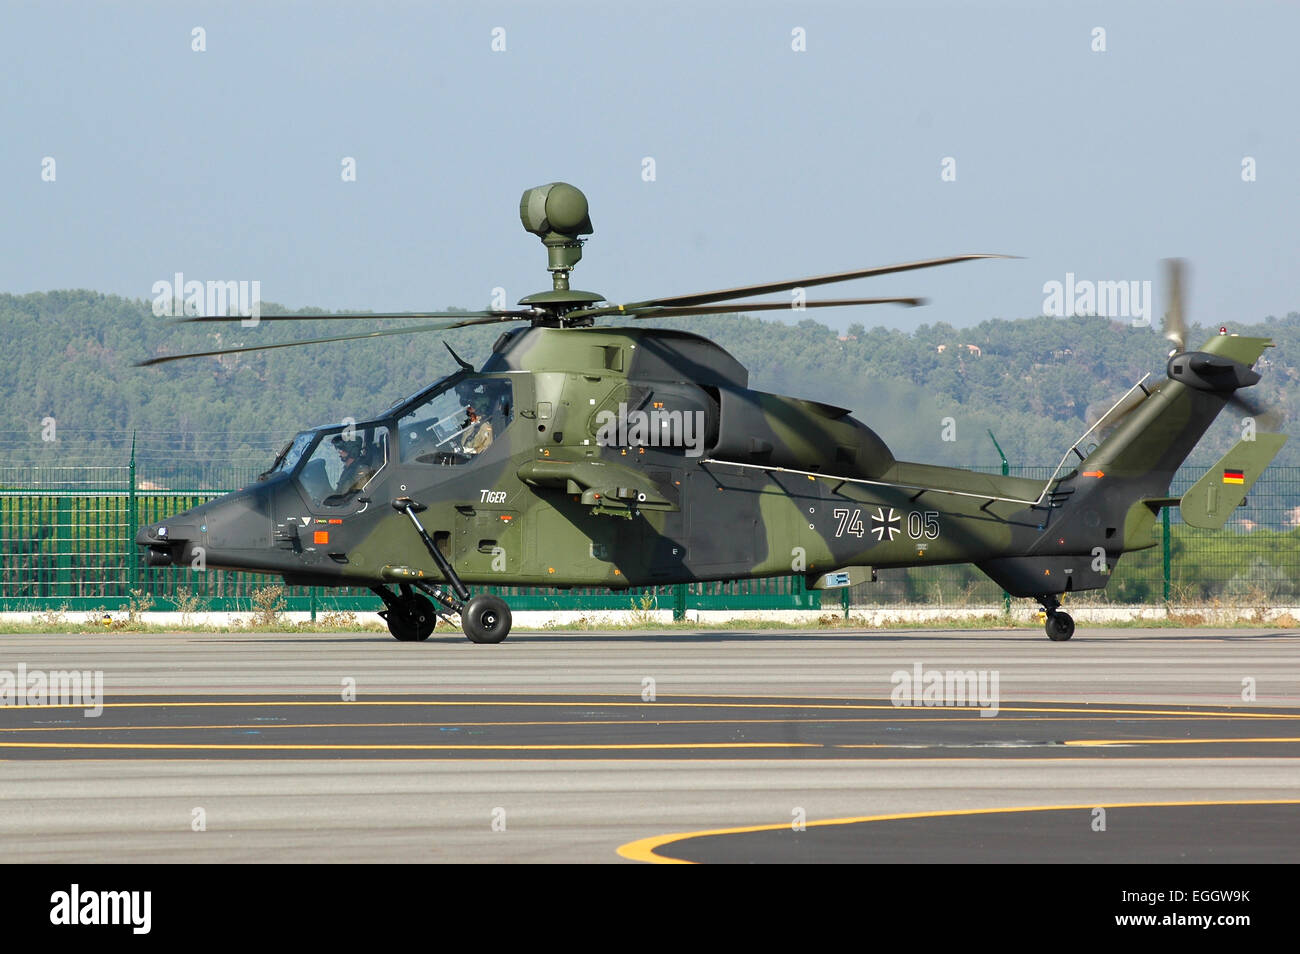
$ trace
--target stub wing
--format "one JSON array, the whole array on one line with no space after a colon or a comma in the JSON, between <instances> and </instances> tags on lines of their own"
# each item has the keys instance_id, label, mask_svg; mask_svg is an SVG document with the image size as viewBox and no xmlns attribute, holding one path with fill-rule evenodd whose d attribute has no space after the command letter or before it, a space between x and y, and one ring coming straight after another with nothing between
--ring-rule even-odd
<instances>
[{"instance_id":1,"label":"stub wing","mask_svg":"<svg viewBox=\"0 0 1300 954\"><path fill-rule=\"evenodd\" d=\"M568 460L546 458L527 461L517 470L517 477L533 487L560 490L599 512L631 517L633 509L675 511L680 509L677 503L666 498L644 472L603 460L587 458Z\"/></svg>"}]
</instances>

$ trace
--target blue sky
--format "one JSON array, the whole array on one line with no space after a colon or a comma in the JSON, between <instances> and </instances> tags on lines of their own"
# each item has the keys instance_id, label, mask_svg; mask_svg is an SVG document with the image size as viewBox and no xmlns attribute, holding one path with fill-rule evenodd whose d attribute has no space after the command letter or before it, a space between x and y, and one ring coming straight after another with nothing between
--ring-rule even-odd
<instances>
[{"instance_id":1,"label":"blue sky","mask_svg":"<svg viewBox=\"0 0 1300 954\"><path fill-rule=\"evenodd\" d=\"M826 289L821 296L925 294L928 308L820 311L819 321L900 327L1039 314L1048 280L1159 280L1158 259L1175 254L1191 260L1189 317L1203 323L1251 321L1300 309L1300 124L1298 120L1300 5L1273 3L1007 4L800 4L28 3L9 1L0 10L0 292L80 287L146 299L159 279L260 280L264 299L289 305L386 310L485 306L497 285L513 300L549 286L542 247L517 222L521 191L560 178L588 193L595 230L573 284L622 301L969 251L1016 253L1023 261L970 263ZM341 181L342 158L356 158L357 182ZM1106 29L1106 52L1091 51L1093 28ZM1242 159L1255 158L1257 181L1242 182ZM206 52L191 50L193 27L206 30ZM941 181L943 158L956 159L956 181ZM43 158L55 158L56 181L42 181ZM505 29L505 52L491 50L493 28ZM791 50L793 29L806 31L806 51ZM643 158L655 159L655 181L643 181Z\"/></svg>"}]
</instances>

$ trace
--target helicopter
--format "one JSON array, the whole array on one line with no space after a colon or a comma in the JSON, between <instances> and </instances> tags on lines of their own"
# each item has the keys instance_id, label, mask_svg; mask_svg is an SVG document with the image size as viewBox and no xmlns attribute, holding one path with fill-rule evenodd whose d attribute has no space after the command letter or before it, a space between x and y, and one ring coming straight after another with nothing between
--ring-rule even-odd
<instances>
[{"instance_id":1,"label":"helicopter","mask_svg":"<svg viewBox=\"0 0 1300 954\"><path fill-rule=\"evenodd\" d=\"M796 575L818 590L875 580L879 569L971 562L1013 596L1038 600L1051 641L1070 640L1075 621L1060 609L1063 594L1104 588L1121 554L1155 545L1152 530L1161 508L1178 506L1189 525L1220 529L1288 438L1263 432L1240 441L1181 498L1168 496L1173 475L1225 405L1253 408L1235 392L1261 380L1253 366L1272 341L1219 332L1198 351L1186 351L1181 262L1169 262L1170 308L1164 322L1171 349L1163 380L1141 379L1070 448L1046 482L896 459L879 436L844 407L751 389L746 368L719 344L695 333L635 326L597 326L596 320L790 310L791 301L737 301L838 282L1008 256L967 254L620 304L569 285L592 227L587 197L573 185L557 181L523 192L520 221L546 248L552 289L524 297L514 309L311 316L310 320L423 319L423 324L353 334L148 358L142 364L508 323L477 370L445 343L457 369L370 419L303 430L251 485L138 530L148 566L186 565L277 575L288 585L369 588L382 602L387 629L399 641L425 641L443 619L476 643L500 643L512 628L511 608L497 595L472 592L471 586L632 587ZM923 304L911 296L801 301L805 308ZM237 316L191 316L190 322L242 320ZM263 321L294 321L298 316L265 315Z\"/></svg>"}]
</instances>

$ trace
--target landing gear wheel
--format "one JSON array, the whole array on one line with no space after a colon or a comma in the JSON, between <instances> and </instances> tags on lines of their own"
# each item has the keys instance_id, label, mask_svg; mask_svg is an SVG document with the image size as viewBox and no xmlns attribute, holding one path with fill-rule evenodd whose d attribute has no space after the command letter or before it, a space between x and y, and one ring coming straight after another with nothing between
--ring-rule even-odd
<instances>
[{"instance_id":1,"label":"landing gear wheel","mask_svg":"<svg viewBox=\"0 0 1300 954\"><path fill-rule=\"evenodd\" d=\"M437 616L432 602L426 597L416 594L411 594L401 599L398 608L389 610L382 614L386 620L390 632L398 641L423 641L428 639L433 632L437 621Z\"/></svg>"},{"instance_id":2,"label":"landing gear wheel","mask_svg":"<svg viewBox=\"0 0 1300 954\"><path fill-rule=\"evenodd\" d=\"M494 644L503 641L511 629L512 617L508 605L502 600L495 596L484 594L472 599L461 613L463 631L470 640L476 643Z\"/></svg>"},{"instance_id":3,"label":"landing gear wheel","mask_svg":"<svg viewBox=\"0 0 1300 954\"><path fill-rule=\"evenodd\" d=\"M1051 641L1068 641L1074 635L1075 625L1071 616L1062 612L1054 612L1047 615L1045 625L1046 633Z\"/></svg>"}]
</instances>

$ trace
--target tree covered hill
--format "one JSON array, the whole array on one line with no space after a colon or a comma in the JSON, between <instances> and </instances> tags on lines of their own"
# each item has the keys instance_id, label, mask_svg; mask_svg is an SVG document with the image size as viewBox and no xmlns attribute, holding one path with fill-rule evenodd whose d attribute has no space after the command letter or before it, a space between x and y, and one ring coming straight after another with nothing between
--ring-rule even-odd
<instances>
[{"instance_id":1,"label":"tree covered hill","mask_svg":"<svg viewBox=\"0 0 1300 954\"><path fill-rule=\"evenodd\" d=\"M0 395L6 422L0 430L0 461L85 462L121 458L134 430L150 454L207 455L215 459L266 461L282 441L303 427L352 417L364 419L455 368L438 335L399 336L137 368L133 362L155 355L334 335L404 324L325 321L266 322L253 329L230 325L181 325L153 315L149 302L76 290L0 297L0 324L9 361ZM1054 464L1090 423L1145 373L1162 378L1168 345L1157 330L1099 318L991 320L961 331L940 323L909 333L855 324L844 337L812 318L793 324L744 316L656 320L658 326L696 331L717 341L751 369L751 386L843 405L880 433L899 457L959 466L997 464L997 455L985 431L991 428L1013 464ZM1300 314L1230 328L1231 332L1272 337L1278 345L1261 361L1262 382L1247 393L1281 410L1286 431L1300 395ZM485 359L500 327L449 330L443 337L476 366ZM1206 466L1238 437L1240 414L1223 413L1195 461ZM1278 462L1300 464L1300 441L1292 441ZM1188 346L1199 346L1212 331L1193 327ZM42 440L48 419L54 418L57 440ZM287 313L266 303L263 314Z\"/></svg>"}]
</instances>

